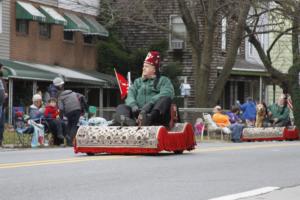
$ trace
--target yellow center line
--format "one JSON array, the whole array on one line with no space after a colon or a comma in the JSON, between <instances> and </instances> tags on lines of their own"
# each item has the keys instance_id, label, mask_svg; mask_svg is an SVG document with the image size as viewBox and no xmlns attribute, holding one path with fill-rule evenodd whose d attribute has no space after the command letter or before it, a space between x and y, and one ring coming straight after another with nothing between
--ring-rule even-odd
<instances>
[{"instance_id":1,"label":"yellow center line","mask_svg":"<svg viewBox=\"0 0 300 200\"><path fill-rule=\"evenodd\" d=\"M106 160L118 159L125 158L129 158L138 157L136 156L120 156L113 155L109 156L104 156L84 157L78 158L78 157L62 159L45 160L29 161L25 162L5 163L0 164L0 169L7 169L25 167L40 166L47 165L62 164L75 163L91 161ZM300 146L300 143L283 143L279 144L265 144L244 146L244 145L235 146L223 147L215 147L201 148L201 144L199 148L194 150L193 152L199 153L208 152L229 151L239 150L256 149L268 148L281 147L291 147Z\"/></svg>"},{"instance_id":2,"label":"yellow center line","mask_svg":"<svg viewBox=\"0 0 300 200\"><path fill-rule=\"evenodd\" d=\"M300 143L291 143L289 144L286 143L282 144L263 144L259 145L243 146L242 145L238 146L220 147L203 148L202 149L200 144L200 147L197 149L193 151L195 152L200 152L198 153L207 152L211 152L224 151L239 150L256 149L268 148L281 147L287 147L300 146Z\"/></svg>"},{"instance_id":3,"label":"yellow center line","mask_svg":"<svg viewBox=\"0 0 300 200\"><path fill-rule=\"evenodd\" d=\"M10 163L6 163L0 164L0 169L6 169L24 167L39 166L44 165L63 164L70 163L74 163L90 161L103 160L109 160L116 159L127 158L136 157L134 156L96 156L94 157L76 158L59 159L55 160L46 160L34 161L22 162Z\"/></svg>"}]
</instances>

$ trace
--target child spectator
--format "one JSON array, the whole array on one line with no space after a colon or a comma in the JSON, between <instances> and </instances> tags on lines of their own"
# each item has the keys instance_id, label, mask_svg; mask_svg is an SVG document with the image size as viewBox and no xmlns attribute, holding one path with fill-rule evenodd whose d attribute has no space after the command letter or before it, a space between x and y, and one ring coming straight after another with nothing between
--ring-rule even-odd
<instances>
[{"instance_id":1,"label":"child spectator","mask_svg":"<svg viewBox=\"0 0 300 200\"><path fill-rule=\"evenodd\" d=\"M232 132L232 139L231 137L232 142L239 142L241 141L241 137L244 126L240 117L239 116L240 108L236 106L232 106L231 111L226 114L229 116L229 120L231 124L230 127L229 127Z\"/></svg>"},{"instance_id":2,"label":"child spectator","mask_svg":"<svg viewBox=\"0 0 300 200\"><path fill-rule=\"evenodd\" d=\"M46 106L44 116L45 114L45 118L50 119L57 119L59 116L59 112L57 107L57 103L56 99L52 98L50 98L48 102L48 105Z\"/></svg>"},{"instance_id":3,"label":"child spectator","mask_svg":"<svg viewBox=\"0 0 300 200\"><path fill-rule=\"evenodd\" d=\"M47 122L49 123L50 129L55 136L60 140L63 140L64 138L63 131L64 133L65 126L63 121L59 119L59 111L57 107L57 101L55 98L51 98L48 102L48 104L45 108L45 112L44 115L46 119ZM62 141L58 142L59 143Z\"/></svg>"}]
</instances>

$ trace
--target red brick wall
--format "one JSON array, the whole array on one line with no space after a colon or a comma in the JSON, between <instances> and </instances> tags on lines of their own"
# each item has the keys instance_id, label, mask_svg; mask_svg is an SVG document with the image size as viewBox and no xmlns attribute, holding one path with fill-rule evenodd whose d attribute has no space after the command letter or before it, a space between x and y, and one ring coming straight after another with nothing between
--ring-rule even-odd
<instances>
[{"instance_id":1,"label":"red brick wall","mask_svg":"<svg viewBox=\"0 0 300 200\"><path fill-rule=\"evenodd\" d=\"M59 65L64 67L86 69L96 69L96 45L84 44L83 39L81 32L74 32L74 42L64 41L63 38L63 33L64 27L61 25L51 25L51 38L49 39L42 38L39 34L39 23L36 21L29 21L29 34L24 36L17 33L16 30L16 16L15 12L16 8L16 4L15 0L11 1L11 42L10 59L38 63L52 65ZM56 8L57 11L62 12Z\"/></svg>"}]
</instances>

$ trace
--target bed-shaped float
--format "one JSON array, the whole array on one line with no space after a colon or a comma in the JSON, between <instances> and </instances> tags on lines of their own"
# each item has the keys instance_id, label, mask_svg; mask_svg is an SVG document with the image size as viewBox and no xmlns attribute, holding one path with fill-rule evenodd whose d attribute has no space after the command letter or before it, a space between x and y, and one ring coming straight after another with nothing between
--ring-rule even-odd
<instances>
[{"instance_id":1,"label":"bed-shaped float","mask_svg":"<svg viewBox=\"0 0 300 200\"><path fill-rule=\"evenodd\" d=\"M299 139L299 130L294 126L290 126L288 127L276 127L256 128L244 128L243 130L242 137L242 141L261 141L280 140L295 140Z\"/></svg>"},{"instance_id":2,"label":"bed-shaped float","mask_svg":"<svg viewBox=\"0 0 300 200\"><path fill-rule=\"evenodd\" d=\"M182 153L185 149L189 151L194 149L196 144L192 125L189 123L176 123L172 129L170 130L163 126L128 126L130 127L122 126L80 126L76 135L74 149L75 153L85 153L88 155L93 155L97 153L126 154L155 154L164 151L171 151L178 154Z\"/></svg>"}]
</instances>

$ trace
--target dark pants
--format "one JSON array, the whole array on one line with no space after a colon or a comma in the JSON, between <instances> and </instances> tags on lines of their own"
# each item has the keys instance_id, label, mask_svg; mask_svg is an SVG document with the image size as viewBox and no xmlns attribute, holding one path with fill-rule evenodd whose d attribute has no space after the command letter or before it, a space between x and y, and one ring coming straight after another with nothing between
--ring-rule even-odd
<instances>
[{"instance_id":1,"label":"dark pants","mask_svg":"<svg viewBox=\"0 0 300 200\"><path fill-rule=\"evenodd\" d=\"M281 127L289 126L291 123L289 119L285 119L277 121L275 124L273 119L266 119L264 123L264 126L268 126Z\"/></svg>"},{"instance_id":2,"label":"dark pants","mask_svg":"<svg viewBox=\"0 0 300 200\"><path fill-rule=\"evenodd\" d=\"M68 145L71 145L74 138L76 134L77 130L77 124L79 120L81 112L80 110L76 110L72 111L68 113L66 113L66 117L68 118L67 131L67 135L66 137Z\"/></svg>"},{"instance_id":3,"label":"dark pants","mask_svg":"<svg viewBox=\"0 0 300 200\"><path fill-rule=\"evenodd\" d=\"M5 118L5 109L3 108L3 104L0 109L1 109L0 122L0 143L2 143L3 139L4 128Z\"/></svg>"},{"instance_id":4,"label":"dark pants","mask_svg":"<svg viewBox=\"0 0 300 200\"><path fill-rule=\"evenodd\" d=\"M148 114L150 119L150 124L153 125L168 125L168 124L170 120L170 108L172 101L170 97L161 97L154 105L151 110ZM123 115L132 119L136 119L138 116L140 111L135 113L132 112L131 107L124 104L120 104L116 109L116 115Z\"/></svg>"},{"instance_id":5,"label":"dark pants","mask_svg":"<svg viewBox=\"0 0 300 200\"><path fill-rule=\"evenodd\" d=\"M59 141L61 140L56 137L59 135L64 136L66 131L65 129L66 129L64 121L57 119L48 119L47 121L49 126L50 132L51 132L55 135L54 144L60 145L63 141Z\"/></svg>"}]
</instances>

